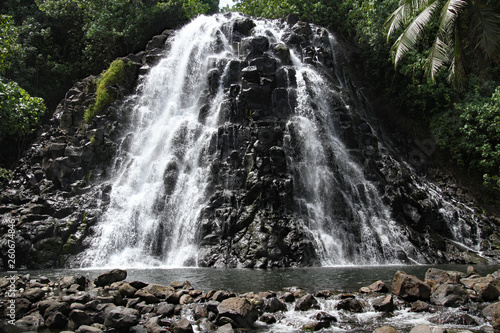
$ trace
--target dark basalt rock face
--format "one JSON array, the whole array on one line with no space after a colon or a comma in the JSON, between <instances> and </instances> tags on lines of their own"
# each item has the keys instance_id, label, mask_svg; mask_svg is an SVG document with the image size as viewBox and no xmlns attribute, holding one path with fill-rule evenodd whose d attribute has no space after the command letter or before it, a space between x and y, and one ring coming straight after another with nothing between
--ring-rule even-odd
<instances>
[{"instance_id":1,"label":"dark basalt rock face","mask_svg":"<svg viewBox=\"0 0 500 333\"><path fill-rule=\"evenodd\" d=\"M211 163L209 198L202 211L196 234L199 251L197 264L201 266L261 268L320 265L320 257L312 236L305 227L297 200L300 190L292 163L302 152L291 149L301 144L286 145L287 135L295 130L287 124L297 104L297 85L290 50L296 50L304 62L319 69L335 86L337 82L327 31L290 18L280 23L285 31L284 43L273 44L266 36L252 36L253 19L239 17L227 28L234 43L238 43L240 58L229 62L226 76L217 66L208 72L205 99L199 111L199 121L203 123L219 85L223 85L226 94L216 141L210 147L218 156ZM89 124L82 123L85 110L95 99L93 77L83 80L69 91L49 122L42 127L39 137L19 163L12 181L1 190L0 211L2 218L0 245L4 268L8 268L8 220L15 223L14 238L18 255L16 265L38 268L78 265L80 253L88 246L96 222L109 203L110 173L121 162L115 152L126 150L130 140L126 133L131 102L126 98L135 91L142 78L158 61L168 46L172 30L152 39L146 51L123 59L131 64L126 81L113 87L119 99ZM457 206L450 219L461 220L462 230L451 229L442 212L444 204L419 184L413 171L394 157L391 142L380 143L379 130L374 128L375 121L372 115L355 113L343 107L339 101L327 101L335 106L336 129L353 159L363 168L366 179L375 185L384 204L389 207L391 216L406 232L401 237L408 238L419 253L400 253L399 262L410 262L409 256L422 263L456 262L460 263L497 261L500 235L496 222L481 214L480 210L464 205L456 187L436 185L432 190L445 199L453 199ZM464 238L480 236L482 257L450 241L458 238L455 233L464 233ZM165 194L169 195L176 185L179 171L175 163L167 167L164 176ZM360 101L352 84L339 97L353 105ZM339 201L335 208L342 216L345 203ZM410 151L419 147L397 147L401 151ZM162 214L169 213L157 207Z\"/></svg>"}]
</instances>

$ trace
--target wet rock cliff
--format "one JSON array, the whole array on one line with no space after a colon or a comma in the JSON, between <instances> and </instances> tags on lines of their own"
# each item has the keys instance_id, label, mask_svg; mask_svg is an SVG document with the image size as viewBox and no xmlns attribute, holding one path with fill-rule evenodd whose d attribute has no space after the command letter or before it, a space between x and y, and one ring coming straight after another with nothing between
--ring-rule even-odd
<instances>
[{"instance_id":1,"label":"wet rock cliff","mask_svg":"<svg viewBox=\"0 0 500 333\"><path fill-rule=\"evenodd\" d=\"M249 267L262 268L337 264L400 263L459 263L496 262L500 237L497 225L463 196L457 187L428 180L400 153L422 149L417 146L395 147L375 116L359 86L345 77L349 61L342 52L342 44L325 29L289 17L285 20L268 22L237 15L198 19L179 32L167 31L153 38L145 51L121 59L125 64L122 80L108 87L114 101L92 119L84 121L85 111L95 103L97 77L86 78L71 89L20 162L11 182L2 188L0 207L2 218L0 245L5 269L10 238L16 243L16 266L35 268L105 264L114 256L132 252L129 263L146 258L150 264L173 264L227 267ZM185 54L186 81L164 88L158 82L174 81L181 64L167 67L181 36L195 25L212 38L211 43L197 44ZM167 133L153 146L149 140L160 131ZM174 104L169 101L177 90L182 94ZM166 121L154 114L172 112ZM104 236L111 225L116 238ZM9 233L7 221L14 221L14 233ZM160 129L150 129L163 121L167 124ZM149 161L142 154L151 147Z\"/></svg>"}]
</instances>

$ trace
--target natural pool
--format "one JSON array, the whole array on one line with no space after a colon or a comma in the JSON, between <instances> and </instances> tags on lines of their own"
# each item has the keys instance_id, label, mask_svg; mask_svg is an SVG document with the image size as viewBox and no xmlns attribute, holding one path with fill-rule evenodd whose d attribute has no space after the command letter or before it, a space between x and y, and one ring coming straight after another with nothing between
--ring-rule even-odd
<instances>
[{"instance_id":1,"label":"natural pool","mask_svg":"<svg viewBox=\"0 0 500 333\"><path fill-rule=\"evenodd\" d=\"M92 280L100 274L113 268L126 269L128 273L127 280L132 281L137 280L145 282L166 285L173 281L182 282L188 279L195 288L206 291L211 289L220 290L225 290L237 293L266 291L268 290L279 291L287 287L299 287L309 292L324 290L353 292L358 291L360 287L368 285L374 281L381 280L390 285L396 271L401 270L423 279L426 271L432 267L448 270L466 272L468 265L410 265L402 266L396 265L381 265L377 266L345 266L298 268L263 270L249 269L184 268L149 267L137 268L111 267L104 268L32 270L18 273L23 274L28 272L33 278L42 275L51 279L71 275L83 275ZM481 275L485 275L500 269L500 265L474 266Z\"/></svg>"}]
</instances>

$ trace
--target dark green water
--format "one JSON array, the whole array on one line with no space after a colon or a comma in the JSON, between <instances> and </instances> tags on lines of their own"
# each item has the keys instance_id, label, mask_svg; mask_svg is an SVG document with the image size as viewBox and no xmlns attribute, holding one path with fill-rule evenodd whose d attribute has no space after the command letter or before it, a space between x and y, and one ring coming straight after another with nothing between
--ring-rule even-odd
<instances>
[{"instance_id":1,"label":"dark green water","mask_svg":"<svg viewBox=\"0 0 500 333\"><path fill-rule=\"evenodd\" d=\"M377 280L381 280L390 285L396 271L401 270L418 277L424 280L425 272L431 267L466 272L468 265L437 265L431 266L423 265L421 266L352 266L278 269L268 270L242 269L185 268L153 268L127 269L128 275L126 280L131 281L137 280L145 282L167 285L172 281L190 281L195 288L206 291L212 289L218 290L222 289L238 293L253 291L280 290L287 287L299 287L311 292L322 290L343 291L352 292ZM22 274L30 274L32 278L43 275L54 280L63 276L83 275L92 280L100 274L111 269L63 269L18 271ZM490 265L486 266L474 266L480 274L485 275L500 269L500 265Z\"/></svg>"}]
</instances>

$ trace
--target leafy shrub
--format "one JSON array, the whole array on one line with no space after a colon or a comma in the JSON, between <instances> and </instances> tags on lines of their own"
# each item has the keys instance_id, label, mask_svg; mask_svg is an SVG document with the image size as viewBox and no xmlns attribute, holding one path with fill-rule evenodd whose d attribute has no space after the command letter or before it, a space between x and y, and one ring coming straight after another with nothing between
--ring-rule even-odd
<instances>
[{"instance_id":1,"label":"leafy shrub","mask_svg":"<svg viewBox=\"0 0 500 333\"><path fill-rule=\"evenodd\" d=\"M459 165L464 167L470 172L481 176L486 186L493 189L500 190L500 85L489 98L477 94L473 99L470 95L468 101L455 104L455 111L444 112L434 119L432 126L436 141L439 146L449 151L450 155Z\"/></svg>"},{"instance_id":2,"label":"leafy shrub","mask_svg":"<svg viewBox=\"0 0 500 333\"><path fill-rule=\"evenodd\" d=\"M461 112L461 119L463 123L460 130L463 135L462 149L471 157L470 167L476 169L483 174L483 179L486 185L494 187L500 190L500 85L491 96L492 97L456 106Z\"/></svg>"},{"instance_id":3,"label":"leafy shrub","mask_svg":"<svg viewBox=\"0 0 500 333\"><path fill-rule=\"evenodd\" d=\"M33 132L41 117L45 113L46 109L43 99L31 96L15 82L4 82L0 79L0 140L6 137L15 135L20 136L24 136Z\"/></svg>"}]
</instances>

